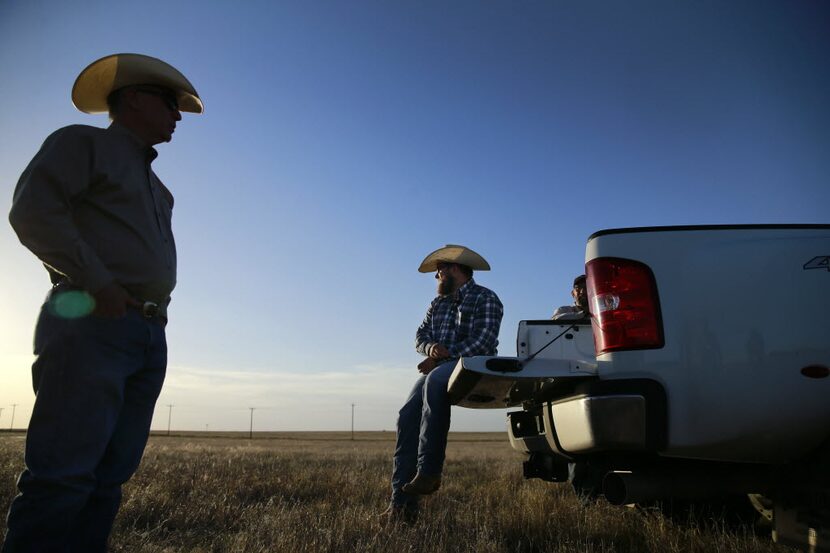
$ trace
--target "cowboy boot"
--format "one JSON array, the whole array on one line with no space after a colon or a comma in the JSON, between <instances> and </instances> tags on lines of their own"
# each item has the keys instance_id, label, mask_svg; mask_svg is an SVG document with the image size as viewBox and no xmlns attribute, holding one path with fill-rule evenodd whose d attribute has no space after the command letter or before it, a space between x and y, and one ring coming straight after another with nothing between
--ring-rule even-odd
<instances>
[{"instance_id":1,"label":"cowboy boot","mask_svg":"<svg viewBox=\"0 0 830 553\"><path fill-rule=\"evenodd\" d=\"M438 490L441 484L441 475L427 475L419 471L413 480L401 488L403 492L415 495L428 495Z\"/></svg>"}]
</instances>

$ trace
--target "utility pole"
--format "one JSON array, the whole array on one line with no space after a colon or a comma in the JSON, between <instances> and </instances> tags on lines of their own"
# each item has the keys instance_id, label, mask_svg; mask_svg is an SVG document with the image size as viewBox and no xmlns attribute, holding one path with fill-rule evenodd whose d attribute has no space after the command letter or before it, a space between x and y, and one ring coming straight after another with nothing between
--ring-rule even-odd
<instances>
[{"instance_id":1,"label":"utility pole","mask_svg":"<svg viewBox=\"0 0 830 553\"><path fill-rule=\"evenodd\" d=\"M355 405L353 402L351 405L351 440L354 441L354 411Z\"/></svg>"},{"instance_id":2,"label":"utility pole","mask_svg":"<svg viewBox=\"0 0 830 553\"><path fill-rule=\"evenodd\" d=\"M250 422L249 439L252 439L253 423L253 416L254 410L257 408L251 407L250 408Z\"/></svg>"},{"instance_id":3,"label":"utility pole","mask_svg":"<svg viewBox=\"0 0 830 553\"><path fill-rule=\"evenodd\" d=\"M13 430L14 414L15 416L16 406L19 404L12 404L13 411L12 412L10 427L10 431Z\"/></svg>"},{"instance_id":4,"label":"utility pole","mask_svg":"<svg viewBox=\"0 0 830 553\"><path fill-rule=\"evenodd\" d=\"M170 436L171 423L172 413L173 404L169 404L167 405L169 410L168 415L168 419L167 436Z\"/></svg>"},{"instance_id":5,"label":"utility pole","mask_svg":"<svg viewBox=\"0 0 830 553\"><path fill-rule=\"evenodd\" d=\"M2 417L2 413L3 409L4 408L0 407L0 418Z\"/></svg>"}]
</instances>

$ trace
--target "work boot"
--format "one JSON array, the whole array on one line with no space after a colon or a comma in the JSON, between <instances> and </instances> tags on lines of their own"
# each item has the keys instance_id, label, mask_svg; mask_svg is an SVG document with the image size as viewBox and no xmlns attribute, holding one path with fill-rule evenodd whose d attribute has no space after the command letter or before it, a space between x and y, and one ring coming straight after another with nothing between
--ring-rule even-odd
<instances>
[{"instance_id":1,"label":"work boot","mask_svg":"<svg viewBox=\"0 0 830 553\"><path fill-rule=\"evenodd\" d=\"M390 504L390 506L382 513L378 515L379 521L382 525L409 524L414 524L417 520L419 511L417 506L401 505Z\"/></svg>"},{"instance_id":2,"label":"work boot","mask_svg":"<svg viewBox=\"0 0 830 553\"><path fill-rule=\"evenodd\" d=\"M419 471L413 480L401 488L403 492L415 495L428 495L438 490L441 484L441 475L427 475Z\"/></svg>"}]
</instances>

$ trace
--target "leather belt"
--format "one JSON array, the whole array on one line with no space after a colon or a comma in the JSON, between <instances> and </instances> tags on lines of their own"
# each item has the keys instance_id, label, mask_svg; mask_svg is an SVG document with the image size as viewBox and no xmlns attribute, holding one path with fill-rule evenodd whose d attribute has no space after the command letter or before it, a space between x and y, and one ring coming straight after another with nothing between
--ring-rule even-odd
<instances>
[{"instance_id":1,"label":"leather belt","mask_svg":"<svg viewBox=\"0 0 830 553\"><path fill-rule=\"evenodd\" d=\"M163 326L161 327L166 327L167 321L167 317L160 314L160 308L157 303L150 301L144 301L138 300L142 302L140 306L128 306L129 309L133 309L139 312L140 315L149 322Z\"/></svg>"},{"instance_id":2,"label":"leather belt","mask_svg":"<svg viewBox=\"0 0 830 553\"><path fill-rule=\"evenodd\" d=\"M143 317L150 319L160 316L160 309L158 304L154 302L150 301L143 301L141 306L142 307L138 308Z\"/></svg>"},{"instance_id":3,"label":"leather belt","mask_svg":"<svg viewBox=\"0 0 830 553\"><path fill-rule=\"evenodd\" d=\"M153 301L138 299L141 304L140 306L128 306L129 308L137 310L145 319L155 319L157 318L166 322L166 317L162 316L160 307L158 303ZM51 293L66 291L85 291L82 287L75 285L64 279L54 283ZM131 291L127 290L128 294Z\"/></svg>"}]
</instances>

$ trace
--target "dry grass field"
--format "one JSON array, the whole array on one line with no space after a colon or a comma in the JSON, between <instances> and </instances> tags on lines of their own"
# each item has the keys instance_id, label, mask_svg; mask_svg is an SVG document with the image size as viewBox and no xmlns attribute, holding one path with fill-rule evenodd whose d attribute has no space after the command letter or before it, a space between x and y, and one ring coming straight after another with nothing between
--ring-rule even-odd
<instances>
[{"instance_id":1,"label":"dry grass field","mask_svg":"<svg viewBox=\"0 0 830 553\"><path fill-rule=\"evenodd\" d=\"M656 512L613 507L601 501L583 508L567 485L523 480L518 455L511 450L504 434L451 434L444 484L440 492L425 500L420 520L412 526L382 527L376 515L386 507L394 437L392 433L357 433L353 442L348 433L301 433L255 434L253 441L242 435L152 436L139 472L125 488L123 505L111 539L113 552L147 553L202 552L428 552L439 551L487 553L506 552L784 552L792 550L773 544L765 534L756 535L751 527L736 527L712 520L673 522ZM0 508L5 512L15 493L14 482L22 463L23 435L1 434L0 439Z\"/></svg>"}]
</instances>

